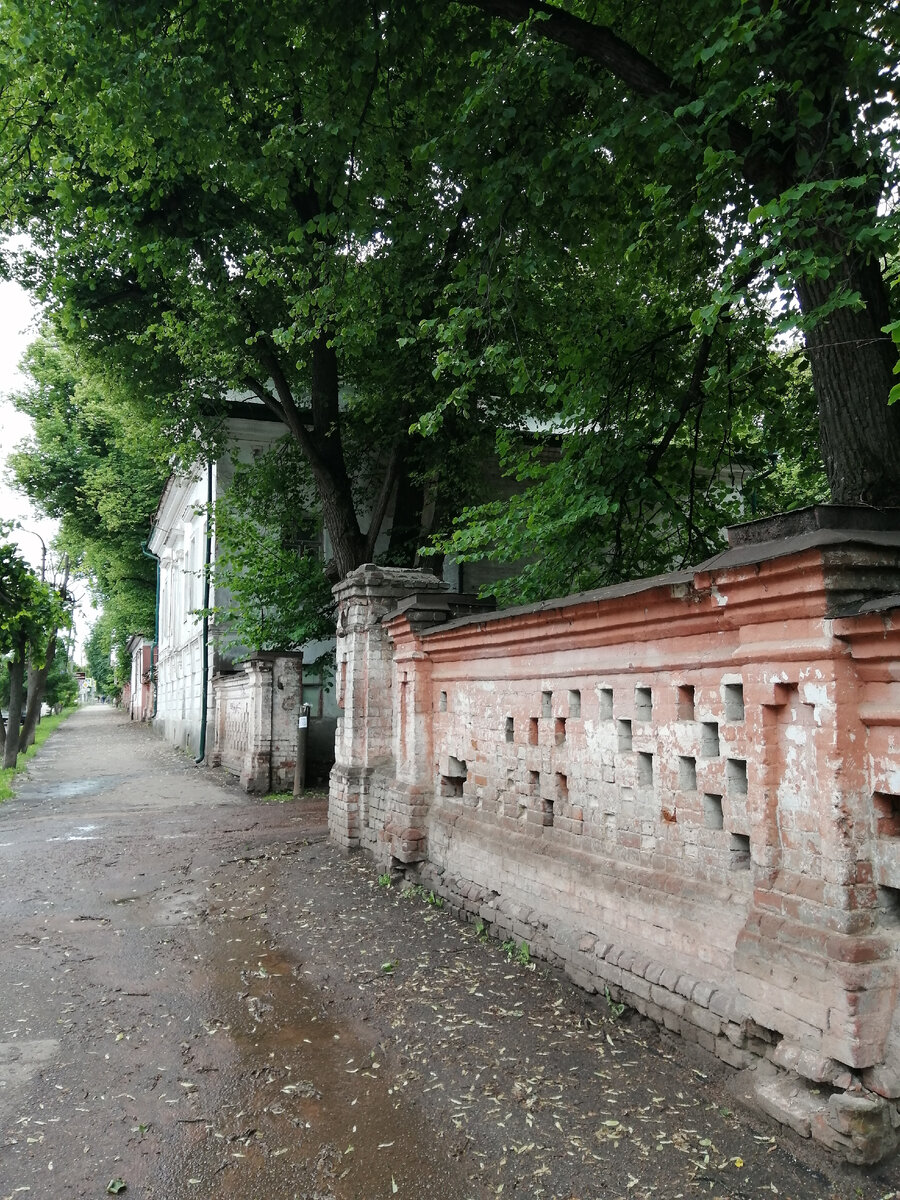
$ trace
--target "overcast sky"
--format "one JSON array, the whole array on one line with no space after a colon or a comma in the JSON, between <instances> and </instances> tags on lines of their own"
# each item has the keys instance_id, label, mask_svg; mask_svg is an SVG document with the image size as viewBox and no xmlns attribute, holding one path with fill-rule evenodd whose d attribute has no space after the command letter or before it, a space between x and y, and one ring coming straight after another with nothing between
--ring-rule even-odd
<instances>
[{"instance_id":1,"label":"overcast sky","mask_svg":"<svg viewBox=\"0 0 900 1200\"><path fill-rule=\"evenodd\" d=\"M28 295L16 283L0 282L0 457L2 461L0 483L0 517L7 520L21 520L24 526L37 530L47 541L55 533L54 523L39 519L35 514L27 498L12 490L7 483L6 457L16 444L30 433L30 421L16 411L6 397L23 383L17 367L26 347L36 337L38 314ZM41 548L37 537L23 534L19 540L23 553L31 561L40 566Z\"/></svg>"},{"instance_id":2,"label":"overcast sky","mask_svg":"<svg viewBox=\"0 0 900 1200\"><path fill-rule=\"evenodd\" d=\"M36 337L40 315L26 292L14 283L0 281L0 519L21 521L22 529L13 534L21 549L23 556L40 570L42 553L41 537L48 547L57 530L57 523L38 516L27 498L11 488L8 484L6 458L15 445L31 433L30 419L16 411L6 397L24 382L17 368L26 348ZM76 582L74 589L78 602L76 613L77 642L82 643L89 625L96 617L82 584Z\"/></svg>"}]
</instances>

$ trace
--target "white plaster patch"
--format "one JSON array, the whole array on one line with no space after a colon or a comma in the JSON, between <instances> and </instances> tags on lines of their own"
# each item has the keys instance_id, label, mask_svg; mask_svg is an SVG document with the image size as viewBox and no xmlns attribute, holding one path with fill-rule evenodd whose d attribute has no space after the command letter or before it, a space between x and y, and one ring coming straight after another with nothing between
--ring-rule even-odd
<instances>
[{"instance_id":1,"label":"white plaster patch","mask_svg":"<svg viewBox=\"0 0 900 1200\"><path fill-rule=\"evenodd\" d=\"M827 687L823 684L815 684L807 681L803 686L803 690L805 702L811 704L828 705L828 696Z\"/></svg>"},{"instance_id":2,"label":"white plaster patch","mask_svg":"<svg viewBox=\"0 0 900 1200\"><path fill-rule=\"evenodd\" d=\"M723 607L727 604L728 601L727 596L722 595L718 590L716 586L712 585L711 590L711 594L718 606Z\"/></svg>"},{"instance_id":3,"label":"white plaster patch","mask_svg":"<svg viewBox=\"0 0 900 1200\"><path fill-rule=\"evenodd\" d=\"M787 740L793 742L797 745L805 745L807 741L807 734L805 729L800 726L788 726L785 732L785 736Z\"/></svg>"},{"instance_id":4,"label":"white plaster patch","mask_svg":"<svg viewBox=\"0 0 900 1200\"><path fill-rule=\"evenodd\" d=\"M892 771L888 777L888 782L891 794L896 795L900 794L900 771Z\"/></svg>"}]
</instances>

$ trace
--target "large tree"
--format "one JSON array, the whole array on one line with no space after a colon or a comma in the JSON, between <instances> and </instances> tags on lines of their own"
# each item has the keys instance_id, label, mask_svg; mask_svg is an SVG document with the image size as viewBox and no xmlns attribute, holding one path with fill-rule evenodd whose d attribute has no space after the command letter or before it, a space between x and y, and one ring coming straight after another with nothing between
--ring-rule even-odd
<instances>
[{"instance_id":1,"label":"large tree","mask_svg":"<svg viewBox=\"0 0 900 1200\"><path fill-rule=\"evenodd\" d=\"M407 428L437 398L430 363L412 346L402 356L398 340L430 312L431 298L453 267L455 242L463 235L457 197L435 205L428 161L415 151L428 135L426 94L440 104L443 62L422 19L401 19L401 11L318 0L313 3L138 2L126 11L89 0L13 2L0 15L0 57L6 70L0 202L8 220L29 232L30 244L9 267L39 290L63 327L94 349L134 392L188 424L209 429L209 409L228 389L252 393L284 422L302 450L314 479L338 575L371 557L391 497L403 476ZM364 459L352 460L347 423L368 431ZM431 460L439 471L443 448L436 442Z\"/></svg>"},{"instance_id":2,"label":"large tree","mask_svg":"<svg viewBox=\"0 0 900 1200\"><path fill-rule=\"evenodd\" d=\"M554 5L536 0L467 0L466 6L516 25L521 56L533 56L539 43L556 42L575 58L595 65L606 84L593 109L596 142L631 156L634 168L661 191L665 208L672 177L682 177L686 164L694 178L692 220L710 222L727 253L716 294L699 314L707 332L719 311L752 281L759 290L792 294L798 309L818 401L821 451L834 501L845 503L897 504L900 473L900 409L888 406L898 354L886 330L898 317L888 256L897 250L898 128L896 90L900 74L900 17L894 4L834 0L764 0L731 8L701 0L687 0L661 7L638 2L625 7L589 0ZM633 226L643 239L656 236L652 222ZM633 150L624 148L619 135L625 127L633 139ZM553 73L545 73L545 87L554 87Z\"/></svg>"},{"instance_id":3,"label":"large tree","mask_svg":"<svg viewBox=\"0 0 900 1200\"><path fill-rule=\"evenodd\" d=\"M591 0L552 5L516 0L389 0L370 9L324 0L279 0L271 5L144 0L121 10L86 0L10 0L0 13L0 59L6 70L0 199L7 220L30 232L30 247L7 263L49 299L60 323L135 394L189 436L208 427L208 410L228 387L252 392L286 422L313 476L339 574L371 555L391 494L401 512L417 510L399 543L414 546L436 504L454 507L450 453L486 423L510 432L574 434L562 456L574 484L570 505L558 472L541 522L519 505L524 532L505 549L541 554L538 534L562 548L561 527L611 534L616 572L652 566L639 552L642 527L681 530L678 555L702 551L715 530L719 493L705 482L733 463L761 478L770 455L803 463L802 487L770 489L771 502L816 495L815 464L807 446L809 383L772 338L778 304L806 336L829 483L835 500L886 503L895 499L899 416L886 405L895 353L883 329L892 316L882 255L896 242L895 16L887 4L771 2L726 13L708 0L622 9ZM612 561L594 539L577 579L598 580ZM503 432L502 450L513 473L530 472ZM413 423L432 440L418 445L405 435Z\"/></svg>"},{"instance_id":4,"label":"large tree","mask_svg":"<svg viewBox=\"0 0 900 1200\"><path fill-rule=\"evenodd\" d=\"M38 576L23 559L15 543L8 539L12 527L0 521L0 655L9 674L9 717L6 725L0 717L0 744L3 768L15 767L19 753L28 746L38 717L48 674L53 663L59 630L71 623L66 589L68 570L64 569L62 581L53 585Z\"/></svg>"}]
</instances>

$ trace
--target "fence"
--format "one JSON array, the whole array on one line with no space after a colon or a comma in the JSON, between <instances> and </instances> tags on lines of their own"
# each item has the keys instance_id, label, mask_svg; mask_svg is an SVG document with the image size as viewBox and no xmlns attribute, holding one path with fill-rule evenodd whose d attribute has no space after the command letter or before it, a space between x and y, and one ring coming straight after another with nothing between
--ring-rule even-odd
<instances>
[{"instance_id":1,"label":"fence","mask_svg":"<svg viewBox=\"0 0 900 1200\"><path fill-rule=\"evenodd\" d=\"M523 608L487 613L475 598L454 596L427 573L362 567L337 586L340 706L330 804L331 835L342 845L365 847L383 865L415 872L456 910L562 967L582 986L623 1000L737 1068L753 1069L757 1100L768 1113L859 1162L873 1162L896 1148L900 1089L900 977L900 533L882 513L819 507L731 531L732 548L696 569Z\"/></svg>"}]
</instances>

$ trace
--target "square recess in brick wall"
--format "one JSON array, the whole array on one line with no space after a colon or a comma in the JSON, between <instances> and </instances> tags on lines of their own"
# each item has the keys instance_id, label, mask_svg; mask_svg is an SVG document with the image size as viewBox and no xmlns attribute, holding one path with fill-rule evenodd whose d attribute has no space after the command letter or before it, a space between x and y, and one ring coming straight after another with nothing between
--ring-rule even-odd
<instances>
[{"instance_id":1,"label":"square recess in brick wall","mask_svg":"<svg viewBox=\"0 0 900 1200\"><path fill-rule=\"evenodd\" d=\"M723 797L717 794L707 793L703 795L703 814L704 826L709 829L722 830L724 826Z\"/></svg>"},{"instance_id":2,"label":"square recess in brick wall","mask_svg":"<svg viewBox=\"0 0 900 1200\"><path fill-rule=\"evenodd\" d=\"M745 715L743 685L739 683L723 684L723 692L725 715L726 722L743 722Z\"/></svg>"},{"instance_id":3,"label":"square recess in brick wall","mask_svg":"<svg viewBox=\"0 0 900 1200\"><path fill-rule=\"evenodd\" d=\"M683 791L695 791L697 786L696 763L696 758L689 756L679 756L679 789Z\"/></svg>"},{"instance_id":4,"label":"square recess in brick wall","mask_svg":"<svg viewBox=\"0 0 900 1200\"><path fill-rule=\"evenodd\" d=\"M677 719L681 721L693 721L695 718L695 690L693 685L680 685L677 689L676 711Z\"/></svg>"},{"instance_id":5,"label":"square recess in brick wall","mask_svg":"<svg viewBox=\"0 0 900 1200\"><path fill-rule=\"evenodd\" d=\"M881 837L900 837L900 796L882 792L875 792L873 798L875 813L877 835Z\"/></svg>"},{"instance_id":6,"label":"square recess in brick wall","mask_svg":"<svg viewBox=\"0 0 900 1200\"><path fill-rule=\"evenodd\" d=\"M720 753L719 728L717 723L713 722L704 722L701 724L700 737L700 751L702 756L708 758L718 757Z\"/></svg>"}]
</instances>

